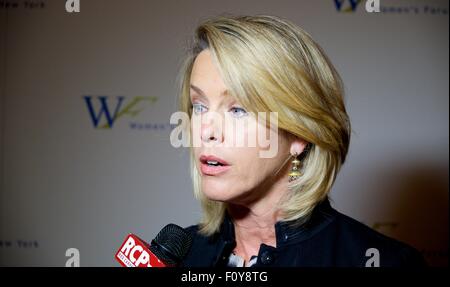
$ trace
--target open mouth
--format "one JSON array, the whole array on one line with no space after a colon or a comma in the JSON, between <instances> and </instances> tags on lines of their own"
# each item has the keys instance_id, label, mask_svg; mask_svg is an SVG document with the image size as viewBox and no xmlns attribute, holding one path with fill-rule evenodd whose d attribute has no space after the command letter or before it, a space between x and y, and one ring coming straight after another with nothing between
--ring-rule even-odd
<instances>
[{"instance_id":1,"label":"open mouth","mask_svg":"<svg viewBox=\"0 0 450 287\"><path fill-rule=\"evenodd\" d=\"M208 165L209 166L223 166L223 164L219 162L215 161L204 161L206 162L202 162Z\"/></svg>"},{"instance_id":2,"label":"open mouth","mask_svg":"<svg viewBox=\"0 0 450 287\"><path fill-rule=\"evenodd\" d=\"M229 164L225 161L224 160L214 156L206 156L202 155L200 158L200 162L209 166L228 166Z\"/></svg>"},{"instance_id":3,"label":"open mouth","mask_svg":"<svg viewBox=\"0 0 450 287\"><path fill-rule=\"evenodd\" d=\"M217 175L226 171L230 168L230 165L224 160L214 156L207 156L203 155L200 157L201 169L202 173L205 175Z\"/></svg>"}]
</instances>

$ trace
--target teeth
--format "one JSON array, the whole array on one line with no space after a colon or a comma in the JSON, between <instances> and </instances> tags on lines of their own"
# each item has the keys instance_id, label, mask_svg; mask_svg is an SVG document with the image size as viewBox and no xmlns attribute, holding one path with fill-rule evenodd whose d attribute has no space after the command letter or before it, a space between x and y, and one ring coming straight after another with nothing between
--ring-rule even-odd
<instances>
[{"instance_id":1,"label":"teeth","mask_svg":"<svg viewBox=\"0 0 450 287\"><path fill-rule=\"evenodd\" d=\"M222 164L217 161L208 161L206 162L208 165L217 166L222 166Z\"/></svg>"}]
</instances>

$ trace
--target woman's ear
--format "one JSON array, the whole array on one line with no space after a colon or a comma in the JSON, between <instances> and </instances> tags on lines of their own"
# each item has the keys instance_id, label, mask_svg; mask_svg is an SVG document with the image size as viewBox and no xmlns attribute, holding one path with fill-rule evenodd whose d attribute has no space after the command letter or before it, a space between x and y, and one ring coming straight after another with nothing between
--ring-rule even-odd
<instances>
[{"instance_id":1,"label":"woman's ear","mask_svg":"<svg viewBox=\"0 0 450 287\"><path fill-rule=\"evenodd\" d=\"M307 142L301 139L297 138L296 138L292 141L290 149L290 154L293 155L297 155L297 156L301 154L304 150L307 144Z\"/></svg>"}]
</instances>

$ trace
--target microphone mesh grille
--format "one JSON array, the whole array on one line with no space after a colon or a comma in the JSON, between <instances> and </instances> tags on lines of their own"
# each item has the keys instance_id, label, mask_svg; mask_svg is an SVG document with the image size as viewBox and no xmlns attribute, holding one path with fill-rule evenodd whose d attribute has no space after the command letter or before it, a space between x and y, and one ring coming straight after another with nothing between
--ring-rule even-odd
<instances>
[{"instance_id":1,"label":"microphone mesh grille","mask_svg":"<svg viewBox=\"0 0 450 287\"><path fill-rule=\"evenodd\" d=\"M161 260L165 263L170 265L174 265L179 263L186 255L191 247L192 241L192 237L186 230L181 227L174 224L168 224L158 233L154 240L157 246L151 245L150 250Z\"/></svg>"}]
</instances>

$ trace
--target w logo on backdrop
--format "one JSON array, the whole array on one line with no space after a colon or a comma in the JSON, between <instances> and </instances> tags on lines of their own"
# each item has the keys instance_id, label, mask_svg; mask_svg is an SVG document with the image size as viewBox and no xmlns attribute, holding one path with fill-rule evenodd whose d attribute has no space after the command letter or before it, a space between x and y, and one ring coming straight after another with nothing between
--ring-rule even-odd
<instances>
[{"instance_id":1,"label":"w logo on backdrop","mask_svg":"<svg viewBox=\"0 0 450 287\"><path fill-rule=\"evenodd\" d=\"M362 1L363 0L334 0L337 11L342 12L355 12L358 6ZM366 12L371 13L376 12L380 12L380 0L366 0L365 4L365 8Z\"/></svg>"},{"instance_id":2,"label":"w logo on backdrop","mask_svg":"<svg viewBox=\"0 0 450 287\"><path fill-rule=\"evenodd\" d=\"M119 96L115 97L107 96L83 96L85 102L94 127L98 129L111 129L117 120L125 116L134 117L140 113L150 104L156 102L157 98L155 97L133 97L127 104L126 101L125 96Z\"/></svg>"},{"instance_id":3,"label":"w logo on backdrop","mask_svg":"<svg viewBox=\"0 0 450 287\"><path fill-rule=\"evenodd\" d=\"M337 10L341 12L355 12L357 8L358 5L360 4L361 0L334 0L336 7Z\"/></svg>"}]
</instances>

